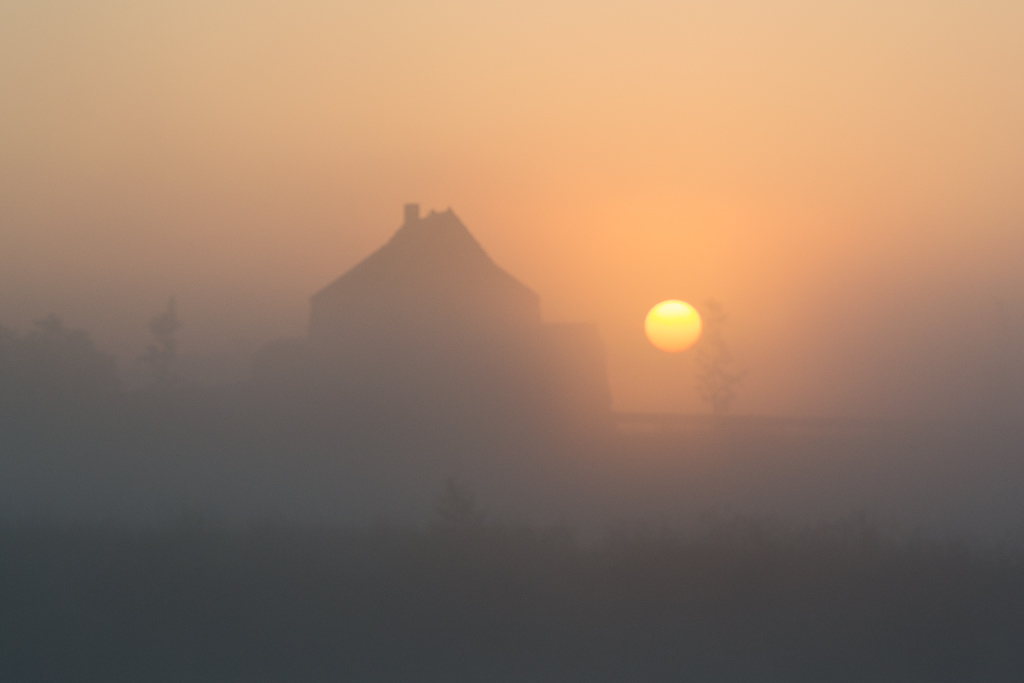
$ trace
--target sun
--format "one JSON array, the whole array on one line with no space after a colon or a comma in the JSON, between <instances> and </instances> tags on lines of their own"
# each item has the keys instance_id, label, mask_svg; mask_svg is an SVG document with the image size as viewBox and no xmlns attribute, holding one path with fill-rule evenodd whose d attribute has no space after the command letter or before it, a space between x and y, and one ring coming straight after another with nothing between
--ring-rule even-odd
<instances>
[{"instance_id":1,"label":"sun","mask_svg":"<svg viewBox=\"0 0 1024 683\"><path fill-rule=\"evenodd\" d=\"M685 302L677 300L666 300L654 306L646 316L644 327L646 335L653 346L665 352L679 352L688 349L699 339L702 329L701 317L694 307Z\"/></svg>"}]
</instances>

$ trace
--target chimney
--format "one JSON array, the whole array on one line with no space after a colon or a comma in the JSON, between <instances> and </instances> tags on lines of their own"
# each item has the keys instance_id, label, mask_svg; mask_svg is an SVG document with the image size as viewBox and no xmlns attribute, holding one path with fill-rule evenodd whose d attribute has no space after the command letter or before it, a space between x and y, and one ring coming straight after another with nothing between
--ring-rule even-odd
<instances>
[{"instance_id":1,"label":"chimney","mask_svg":"<svg viewBox=\"0 0 1024 683\"><path fill-rule=\"evenodd\" d=\"M404 225L410 225L417 222L419 219L419 205L415 203L408 203L404 205Z\"/></svg>"}]
</instances>

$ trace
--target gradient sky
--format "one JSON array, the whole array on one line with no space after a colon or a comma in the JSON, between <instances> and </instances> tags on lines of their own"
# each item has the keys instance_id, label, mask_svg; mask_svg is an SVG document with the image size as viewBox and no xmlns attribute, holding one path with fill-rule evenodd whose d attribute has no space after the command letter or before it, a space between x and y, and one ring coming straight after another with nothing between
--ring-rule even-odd
<instances>
[{"instance_id":1,"label":"gradient sky","mask_svg":"<svg viewBox=\"0 0 1024 683\"><path fill-rule=\"evenodd\" d=\"M211 354L303 331L309 295L379 246L398 227L406 200L441 210L451 206L497 262L541 295L547 320L597 321L606 340L616 407L631 410L701 410L692 382L692 356L657 353L643 338L642 321L649 307L662 299L719 300L729 313L734 355L749 372L736 411L777 414L926 415L985 411L1009 380L1024 381L1024 4L1016 0L701 1L329 2L58 0L6 0L0 4L0 322L22 328L51 310L82 326L127 366L145 343L145 323L174 294L186 324L181 343L194 354Z\"/></svg>"}]
</instances>

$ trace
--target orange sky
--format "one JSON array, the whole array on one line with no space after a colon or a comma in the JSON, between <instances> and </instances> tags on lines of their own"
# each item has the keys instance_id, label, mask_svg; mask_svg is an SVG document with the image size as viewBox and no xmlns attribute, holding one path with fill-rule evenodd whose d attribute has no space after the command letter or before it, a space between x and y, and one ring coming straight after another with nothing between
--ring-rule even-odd
<instances>
[{"instance_id":1,"label":"orange sky","mask_svg":"<svg viewBox=\"0 0 1024 683\"><path fill-rule=\"evenodd\" d=\"M174 293L186 323L182 344L200 354L302 331L309 295L377 247L398 227L403 201L455 210L496 261L541 295L548 320L595 320L606 338L616 406L636 410L699 410L689 356L656 353L642 337L643 315L659 299L719 300L729 313L734 354L749 371L736 411L761 413L918 414L972 409L1010 363L992 349L1024 346L1024 4L1014 1L780 1L428 2L54 1L16 1L0 4L0 319L19 328L51 310L82 326L127 363L145 342L145 321Z\"/></svg>"}]
</instances>

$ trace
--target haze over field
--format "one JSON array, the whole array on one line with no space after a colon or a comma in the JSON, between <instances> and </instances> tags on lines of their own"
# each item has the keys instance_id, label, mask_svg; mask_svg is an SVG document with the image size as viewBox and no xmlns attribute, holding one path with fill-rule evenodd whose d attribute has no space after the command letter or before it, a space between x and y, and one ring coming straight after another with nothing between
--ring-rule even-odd
<instances>
[{"instance_id":1,"label":"haze over field","mask_svg":"<svg viewBox=\"0 0 1024 683\"><path fill-rule=\"evenodd\" d=\"M310 295L382 244L399 225L398 206L409 200L441 211L450 205L495 260L540 295L546 320L598 322L607 347L614 406L622 410L699 411L689 357L660 355L643 338L642 317L660 299L719 300L730 315L729 335L736 357L750 372L734 410L747 414L976 415L1013 402L1023 382L1024 292L1024 6L1011 0L927 2L579 2L133 2L98 0L91 2L5 2L0 13L0 322L22 328L51 311L89 332L128 367L146 343L146 322L175 294L183 320L182 353L195 356L242 356L271 338L303 331Z\"/></svg>"},{"instance_id":2,"label":"haze over field","mask_svg":"<svg viewBox=\"0 0 1024 683\"><path fill-rule=\"evenodd\" d=\"M295 0L3 0L0 16L0 681L472 681L928 683L1018 682L1024 656L1024 158L1024 4L1019 0L632 0Z\"/></svg>"}]
</instances>

